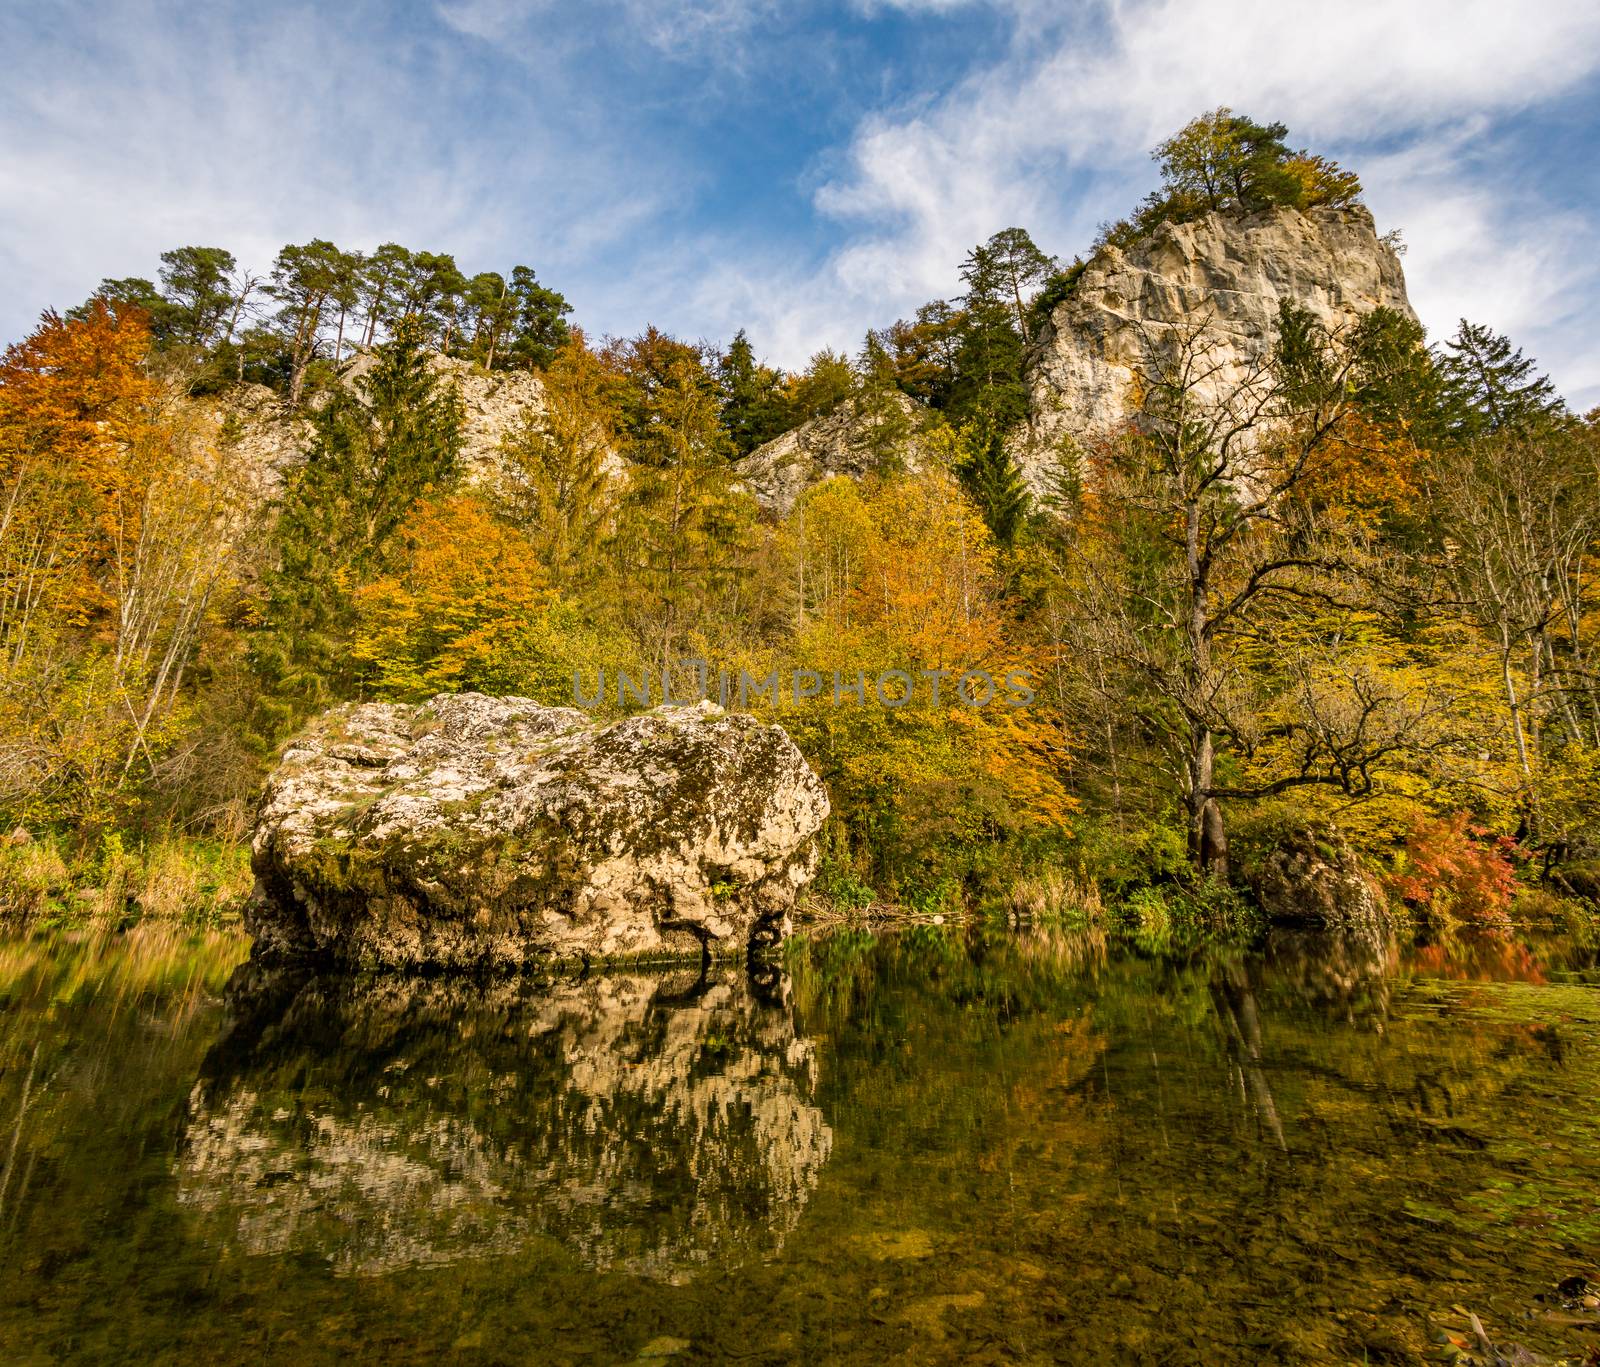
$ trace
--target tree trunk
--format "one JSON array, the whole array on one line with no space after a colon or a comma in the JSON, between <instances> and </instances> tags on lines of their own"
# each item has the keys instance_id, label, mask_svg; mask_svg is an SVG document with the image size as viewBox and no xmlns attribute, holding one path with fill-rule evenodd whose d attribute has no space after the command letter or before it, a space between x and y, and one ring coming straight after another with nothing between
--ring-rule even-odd
<instances>
[{"instance_id":1,"label":"tree trunk","mask_svg":"<svg viewBox=\"0 0 1600 1367\"><path fill-rule=\"evenodd\" d=\"M1227 840L1220 805L1212 795L1214 752L1212 736L1208 728L1198 725L1193 730L1186 800L1189 816L1188 846L1191 863L1198 873L1222 879L1228 876Z\"/></svg>"}]
</instances>

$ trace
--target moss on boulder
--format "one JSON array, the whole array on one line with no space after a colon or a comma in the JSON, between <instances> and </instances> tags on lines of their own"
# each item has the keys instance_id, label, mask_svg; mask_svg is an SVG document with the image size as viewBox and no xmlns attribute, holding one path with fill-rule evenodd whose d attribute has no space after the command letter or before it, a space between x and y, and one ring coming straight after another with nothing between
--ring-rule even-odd
<instances>
[{"instance_id":1,"label":"moss on boulder","mask_svg":"<svg viewBox=\"0 0 1600 1367\"><path fill-rule=\"evenodd\" d=\"M291 743L267 786L252 847L257 890L246 920L263 956L326 958L357 965L515 968L558 961L614 961L738 951L782 939L796 894L815 870L814 836L829 811L823 786L781 728L707 705L666 708L602 725L577 710L549 707L525 699L443 694L422 705L364 704L335 707Z\"/></svg>"}]
</instances>

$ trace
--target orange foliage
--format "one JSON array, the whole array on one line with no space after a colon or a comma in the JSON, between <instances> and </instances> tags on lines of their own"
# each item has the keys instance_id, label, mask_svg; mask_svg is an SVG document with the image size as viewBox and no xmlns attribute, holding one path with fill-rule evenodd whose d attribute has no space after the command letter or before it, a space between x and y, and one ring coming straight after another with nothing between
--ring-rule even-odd
<instances>
[{"instance_id":1,"label":"orange foliage","mask_svg":"<svg viewBox=\"0 0 1600 1367\"><path fill-rule=\"evenodd\" d=\"M1321 504L1343 510L1365 521L1385 508L1405 510L1415 506L1420 496L1420 469L1423 453L1406 433L1377 425L1357 411L1343 414L1331 439L1322 447L1303 487L1305 496Z\"/></svg>"},{"instance_id":2,"label":"orange foliage","mask_svg":"<svg viewBox=\"0 0 1600 1367\"><path fill-rule=\"evenodd\" d=\"M1418 818L1414 823L1397 868L1384 879L1386 887L1413 908L1485 928L1503 929L1509 926L1509 908L1516 887L1511 857L1516 848L1514 840L1471 824L1470 814L1464 811L1445 818Z\"/></svg>"},{"instance_id":3,"label":"orange foliage","mask_svg":"<svg viewBox=\"0 0 1600 1367\"><path fill-rule=\"evenodd\" d=\"M535 550L521 533L498 519L482 499L467 495L417 505L401 534L410 551L405 568L356 592L359 625L352 655L370 668L382 692L399 696L424 696L439 691L496 686L508 644L546 605L550 597Z\"/></svg>"},{"instance_id":4,"label":"orange foliage","mask_svg":"<svg viewBox=\"0 0 1600 1367\"><path fill-rule=\"evenodd\" d=\"M8 349L0 366L0 576L8 592L0 611L0 630L8 639L55 614L71 625L83 625L110 606L117 562L139 538L139 520L149 486L166 446L151 417L157 389L142 365L151 341L143 313L96 300L82 320L69 321L49 312L33 335Z\"/></svg>"}]
</instances>

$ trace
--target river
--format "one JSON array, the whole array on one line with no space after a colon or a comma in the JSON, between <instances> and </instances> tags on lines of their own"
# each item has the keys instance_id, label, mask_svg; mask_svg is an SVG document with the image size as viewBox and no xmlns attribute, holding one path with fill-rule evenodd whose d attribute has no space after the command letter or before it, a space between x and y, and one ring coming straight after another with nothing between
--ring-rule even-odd
<instances>
[{"instance_id":1,"label":"river","mask_svg":"<svg viewBox=\"0 0 1600 1367\"><path fill-rule=\"evenodd\" d=\"M777 966L490 981L268 975L246 966L238 939L139 931L113 940L0 941L0 1357L11 1363L1305 1363L1413 1363L1488 1356L1472 1319L1507 1360L1580 1362L1600 1338L1585 1276L1600 1279L1600 978L1594 948L1568 939L1369 943L1278 933L1253 946L1142 947L1089 932L982 932L940 926L880 937L857 930L794 944Z\"/></svg>"}]
</instances>

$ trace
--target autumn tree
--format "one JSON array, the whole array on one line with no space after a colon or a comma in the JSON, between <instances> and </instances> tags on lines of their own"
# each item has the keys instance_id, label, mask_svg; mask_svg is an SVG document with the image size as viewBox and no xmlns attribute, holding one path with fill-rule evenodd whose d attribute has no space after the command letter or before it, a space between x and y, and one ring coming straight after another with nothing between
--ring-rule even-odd
<instances>
[{"instance_id":1,"label":"autumn tree","mask_svg":"<svg viewBox=\"0 0 1600 1367\"><path fill-rule=\"evenodd\" d=\"M836 476L805 492L789 519L797 548L804 608L794 658L819 671L823 703L785 708L781 719L828 785L835 804L834 851L889 891L927 896L968 877L1009 842L1064 835L1075 805L1062 782L1065 759L1060 733L1040 711L1008 706L1007 676L1034 665L1030 650L1009 638L994 543L982 518L947 472L933 471L918 475L897 474L864 486ZM971 670L996 680L997 693L982 706L971 705L986 689ZM835 685L863 691L859 701L849 691L833 706ZM886 670L891 673L885 706L876 689Z\"/></svg>"},{"instance_id":2,"label":"autumn tree","mask_svg":"<svg viewBox=\"0 0 1600 1367\"><path fill-rule=\"evenodd\" d=\"M1541 428L1518 425L1434 453L1425 470L1428 504L1439 539L1439 559L1458 611L1491 642L1507 737L1519 778L1517 797L1523 835L1533 845L1550 835L1542 815L1542 798L1552 779L1551 761L1564 750L1600 751L1600 643L1594 573L1600 548L1600 445L1584 427L1547 424ZM1545 412L1540 394L1528 397L1532 415ZM1498 410L1509 417L1511 404L1502 395Z\"/></svg>"},{"instance_id":3,"label":"autumn tree","mask_svg":"<svg viewBox=\"0 0 1600 1367\"><path fill-rule=\"evenodd\" d=\"M267 577L262 627L252 648L257 668L280 702L280 720L293 720L296 708L350 693L356 676L349 655L353 593L383 571L396 534L421 496L447 488L456 473L460 447L461 412L458 396L432 372L417 324L400 326L394 338L378 347L376 364L350 387L334 390L313 419L313 434L304 464L290 474L279 505L274 562Z\"/></svg>"},{"instance_id":4,"label":"autumn tree","mask_svg":"<svg viewBox=\"0 0 1600 1367\"><path fill-rule=\"evenodd\" d=\"M91 826L111 816L137 783L151 779L177 722L184 680L221 589L233 572L246 506L239 464L205 432L171 420L145 364L151 341L142 311L97 300L72 321L48 313L33 336L9 350L0 369L0 731L0 800L25 817L68 817Z\"/></svg>"},{"instance_id":5,"label":"autumn tree","mask_svg":"<svg viewBox=\"0 0 1600 1367\"><path fill-rule=\"evenodd\" d=\"M941 411L947 407L956 381L963 319L960 310L943 300L936 300L919 307L912 322L901 320L878 334L879 341L892 357L897 383L904 392L928 406Z\"/></svg>"},{"instance_id":6,"label":"autumn tree","mask_svg":"<svg viewBox=\"0 0 1600 1367\"><path fill-rule=\"evenodd\" d=\"M1180 217L1192 205L1206 211L1235 206L1253 210L1277 203L1299 208L1352 202L1360 196L1359 179L1324 159L1302 151L1291 151L1286 142L1287 128L1281 123L1261 124L1221 106L1193 120L1155 150L1168 202Z\"/></svg>"},{"instance_id":7,"label":"autumn tree","mask_svg":"<svg viewBox=\"0 0 1600 1367\"><path fill-rule=\"evenodd\" d=\"M1073 548L1070 592L1080 612L1077 654L1111 662L1105 702L1132 710L1182 808L1194 868L1219 876L1228 870L1223 804L1325 785L1354 795L1371 791L1376 768L1430 739L1429 725L1450 700L1391 659L1358 657L1349 646L1376 609L1362 577L1373 551L1361 527L1310 497L1351 407L1349 351L1324 335L1315 354L1279 355L1234 380L1225 379L1216 343L1203 321L1149 342L1142 430L1098 455L1085 496L1086 529ZM1312 325L1286 306L1280 325L1289 337L1314 336Z\"/></svg>"},{"instance_id":8,"label":"autumn tree","mask_svg":"<svg viewBox=\"0 0 1600 1367\"><path fill-rule=\"evenodd\" d=\"M634 416L635 430L626 448L631 464L610 549L630 627L646 659L660 670L688 651L690 634L703 630L721 598L734 584L752 513L748 497L732 490L731 447L720 421L715 385L693 352L680 346L650 351L649 388Z\"/></svg>"},{"instance_id":9,"label":"autumn tree","mask_svg":"<svg viewBox=\"0 0 1600 1367\"><path fill-rule=\"evenodd\" d=\"M514 642L549 602L543 571L532 545L519 531L498 519L486 501L469 494L416 503L396 533L396 563L391 570L355 591L352 658L368 686L384 697L405 700L426 698L437 692L473 689L494 692L511 691L517 681Z\"/></svg>"},{"instance_id":10,"label":"autumn tree","mask_svg":"<svg viewBox=\"0 0 1600 1367\"><path fill-rule=\"evenodd\" d=\"M556 352L544 374L543 406L529 409L502 442L501 500L511 520L526 533L550 582L560 589L594 562L594 549L602 535L609 508L607 462L615 459L621 421L618 378L587 348L581 333L575 333Z\"/></svg>"}]
</instances>

